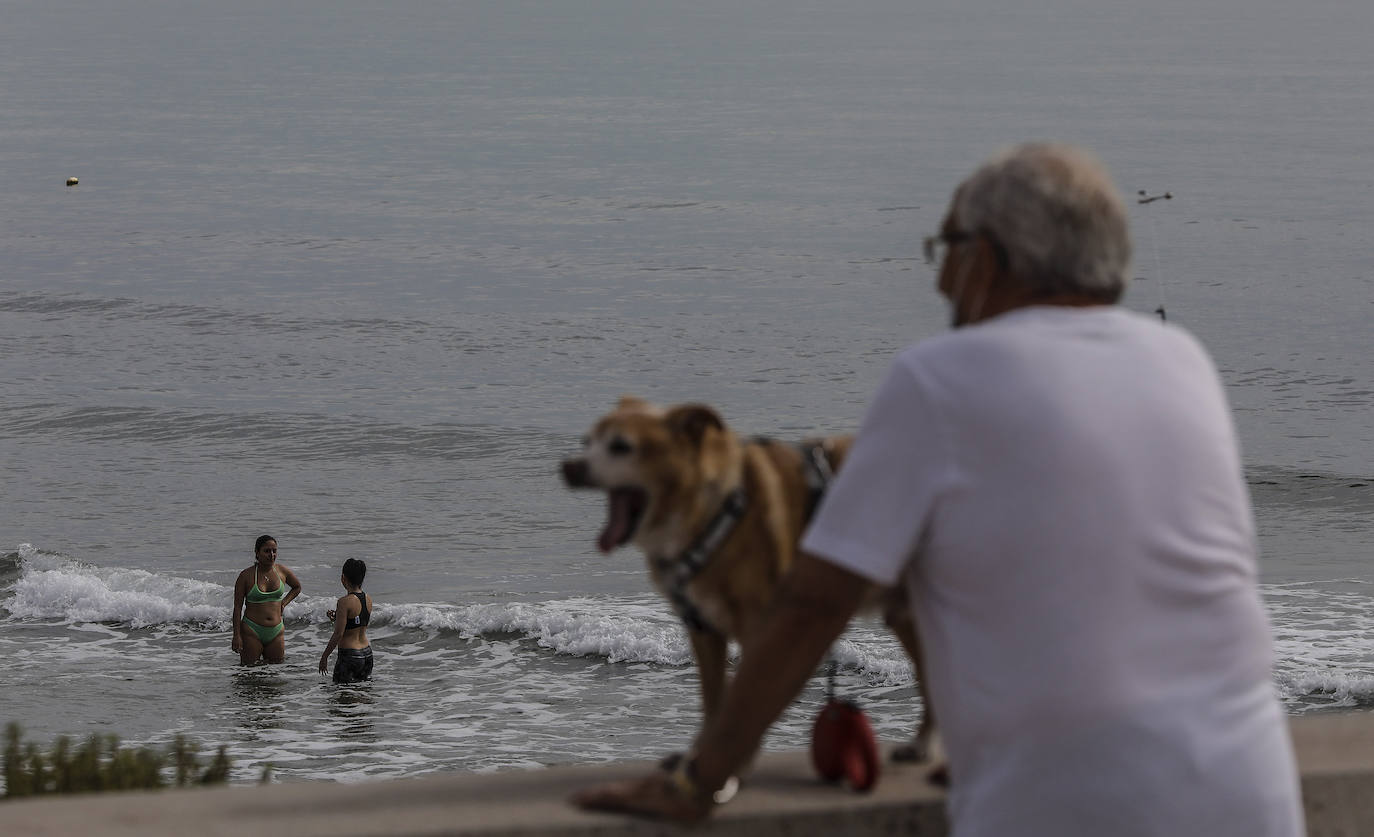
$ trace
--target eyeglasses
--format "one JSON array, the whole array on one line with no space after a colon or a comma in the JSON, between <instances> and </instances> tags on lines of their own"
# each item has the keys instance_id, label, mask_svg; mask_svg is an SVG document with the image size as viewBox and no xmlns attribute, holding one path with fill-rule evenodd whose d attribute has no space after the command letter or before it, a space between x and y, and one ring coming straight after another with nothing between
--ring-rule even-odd
<instances>
[{"instance_id":1,"label":"eyeglasses","mask_svg":"<svg viewBox=\"0 0 1374 837\"><path fill-rule=\"evenodd\" d=\"M954 230L925 237L922 242L922 250L926 263L930 265L936 265L942 262L946 256L949 248L972 239L975 234L963 231Z\"/></svg>"},{"instance_id":2,"label":"eyeglasses","mask_svg":"<svg viewBox=\"0 0 1374 837\"><path fill-rule=\"evenodd\" d=\"M933 266L941 264L948 254L949 248L981 236L986 239L992 247L999 266L1005 271L1010 263L1006 249L995 235L985 230L966 231L960 230L952 230L923 238L922 249L926 263Z\"/></svg>"}]
</instances>

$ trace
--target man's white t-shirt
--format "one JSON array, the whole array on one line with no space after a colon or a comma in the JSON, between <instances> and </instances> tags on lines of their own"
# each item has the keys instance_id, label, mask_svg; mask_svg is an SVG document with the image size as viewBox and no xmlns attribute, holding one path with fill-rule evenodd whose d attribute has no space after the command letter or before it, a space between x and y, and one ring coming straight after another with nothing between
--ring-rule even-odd
<instances>
[{"instance_id":1,"label":"man's white t-shirt","mask_svg":"<svg viewBox=\"0 0 1374 837\"><path fill-rule=\"evenodd\" d=\"M1220 381L1204 349L1184 331L1120 308L1029 307L919 343L899 354L870 407L857 440L803 541L805 550L883 584L906 579L924 650L928 694L950 759L952 832L960 837L1103 835L1297 837L1303 833L1301 802L1285 718L1272 689L1270 632L1257 590L1254 527L1234 432Z\"/></svg>"}]
</instances>

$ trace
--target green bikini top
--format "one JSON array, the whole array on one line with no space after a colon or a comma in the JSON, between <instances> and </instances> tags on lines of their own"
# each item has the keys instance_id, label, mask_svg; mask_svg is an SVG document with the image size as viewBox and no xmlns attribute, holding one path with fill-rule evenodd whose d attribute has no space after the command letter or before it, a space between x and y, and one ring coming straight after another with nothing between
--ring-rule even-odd
<instances>
[{"instance_id":1,"label":"green bikini top","mask_svg":"<svg viewBox=\"0 0 1374 837\"><path fill-rule=\"evenodd\" d=\"M287 596L287 586L280 577L278 587L270 591L263 591L259 588L257 578L257 571L255 566L254 571L254 584L245 597L247 602L253 604L268 602L280 602Z\"/></svg>"}]
</instances>

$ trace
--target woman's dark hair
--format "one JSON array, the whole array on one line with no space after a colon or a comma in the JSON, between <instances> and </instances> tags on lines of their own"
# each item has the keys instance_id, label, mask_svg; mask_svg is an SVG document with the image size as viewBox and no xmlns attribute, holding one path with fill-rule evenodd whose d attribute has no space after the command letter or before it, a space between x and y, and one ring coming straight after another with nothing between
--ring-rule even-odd
<instances>
[{"instance_id":1,"label":"woman's dark hair","mask_svg":"<svg viewBox=\"0 0 1374 837\"><path fill-rule=\"evenodd\" d=\"M265 534L260 536L256 539L254 551L255 556L259 553L264 544L269 541L275 542L276 540L273 536Z\"/></svg>"},{"instance_id":2,"label":"woman's dark hair","mask_svg":"<svg viewBox=\"0 0 1374 837\"><path fill-rule=\"evenodd\" d=\"M364 580L367 568L363 560L354 558L350 558L345 561L343 565L342 572L344 576L352 585L361 587Z\"/></svg>"}]
</instances>

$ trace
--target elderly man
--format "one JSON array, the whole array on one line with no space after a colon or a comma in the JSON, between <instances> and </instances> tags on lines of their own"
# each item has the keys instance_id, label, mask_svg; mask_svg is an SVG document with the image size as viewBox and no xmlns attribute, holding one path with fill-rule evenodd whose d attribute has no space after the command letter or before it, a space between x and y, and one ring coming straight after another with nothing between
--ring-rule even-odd
<instances>
[{"instance_id":1,"label":"elderly man","mask_svg":"<svg viewBox=\"0 0 1374 837\"><path fill-rule=\"evenodd\" d=\"M709 813L712 792L752 756L766 729L803 686L872 583L907 583L922 639L930 698L948 751L952 832L960 837L1103 835L1297 837L1303 833L1300 798L1286 721L1271 687L1271 636L1257 590L1253 521L1228 408L1217 374L1202 347L1182 330L1114 306L1124 290L1130 247L1123 207L1105 172L1090 156L1067 146L1020 146L986 163L958 188L938 234L926 242L928 258L939 261L939 288L952 304L954 331L908 348L896 358L867 413L853 450L804 539L804 554L780 593L765 633L746 649L722 708L675 771L580 793L578 804L691 821Z\"/></svg>"}]
</instances>

